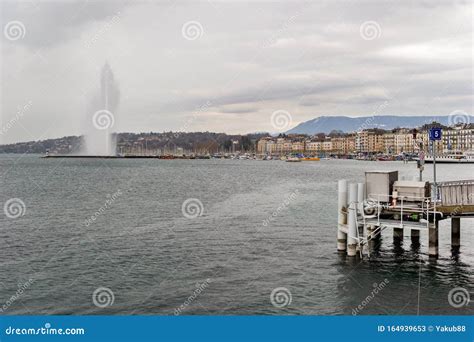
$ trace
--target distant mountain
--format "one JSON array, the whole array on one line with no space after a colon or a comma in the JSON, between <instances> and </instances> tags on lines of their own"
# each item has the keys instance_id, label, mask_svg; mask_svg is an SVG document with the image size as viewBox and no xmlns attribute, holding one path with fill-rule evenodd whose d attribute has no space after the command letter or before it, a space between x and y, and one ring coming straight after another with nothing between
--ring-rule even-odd
<instances>
[{"instance_id":1,"label":"distant mountain","mask_svg":"<svg viewBox=\"0 0 474 342\"><path fill-rule=\"evenodd\" d=\"M312 135L318 133L329 133L334 130L339 130L348 133L370 128L376 128L388 130L399 127L410 128L416 128L435 121L447 126L456 123L465 122L474 123L474 116L461 115L447 116L406 116L385 115L381 116L354 117L340 116L323 116L301 123L285 133L289 134L294 133Z\"/></svg>"}]
</instances>

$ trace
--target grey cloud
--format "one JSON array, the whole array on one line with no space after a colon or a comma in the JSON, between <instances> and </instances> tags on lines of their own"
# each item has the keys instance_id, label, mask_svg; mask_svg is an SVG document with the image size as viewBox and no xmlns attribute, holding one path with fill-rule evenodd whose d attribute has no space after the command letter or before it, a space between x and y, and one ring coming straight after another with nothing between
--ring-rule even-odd
<instances>
[{"instance_id":1,"label":"grey cloud","mask_svg":"<svg viewBox=\"0 0 474 342\"><path fill-rule=\"evenodd\" d=\"M313 94L322 94L334 90L343 90L360 86L361 82L357 80L333 80L327 79L323 81L315 79L310 80L272 80L268 82L228 91L219 94L218 89L215 89L204 96L191 98L181 98L176 102L172 102L168 103L163 106L163 110L174 110L179 108L183 110L192 110L209 100L214 105L222 106L229 105L235 105L249 103L258 103L266 101L296 99Z\"/></svg>"},{"instance_id":2,"label":"grey cloud","mask_svg":"<svg viewBox=\"0 0 474 342\"><path fill-rule=\"evenodd\" d=\"M256 112L259 110L255 107L239 106L223 106L225 107L220 107L216 110L221 113L238 114L244 114Z\"/></svg>"},{"instance_id":3,"label":"grey cloud","mask_svg":"<svg viewBox=\"0 0 474 342\"><path fill-rule=\"evenodd\" d=\"M7 1L1 4L2 12L2 23L6 23L13 20L22 22L26 29L26 33L24 38L15 43L29 47L34 49L51 47L55 45L63 44L79 36L82 27L95 21L99 22L104 19L113 16L125 6L126 2L122 1L86 1L82 0L64 1L59 1L45 1L19 2Z\"/></svg>"},{"instance_id":4,"label":"grey cloud","mask_svg":"<svg viewBox=\"0 0 474 342\"><path fill-rule=\"evenodd\" d=\"M100 66L108 59L120 86L121 96L119 129L124 131L175 130L184 126L192 113L199 113L188 129L215 130L233 133L272 130L269 118L274 109L289 110L295 123L323 115L370 115L379 104L388 101L379 114L429 115L450 113L454 109L472 110L472 27L471 4L467 1L325 1L265 2L253 3L234 1L65 1L26 2L2 2L2 28L10 19L24 22L27 32L23 39L11 41L2 36L1 61L4 72L2 76L1 122L9 122L19 107L31 101L31 110L0 139L7 142L24 140L45 135L49 137L81 133L80 123L86 115L90 90L98 87ZM380 36L372 41L361 38L360 25L367 21L376 21L381 27ZM182 34L182 27L188 21L198 21L204 29L199 39L187 41ZM97 34L119 11L120 20L95 39ZM94 44L84 45L93 38Z\"/></svg>"}]
</instances>

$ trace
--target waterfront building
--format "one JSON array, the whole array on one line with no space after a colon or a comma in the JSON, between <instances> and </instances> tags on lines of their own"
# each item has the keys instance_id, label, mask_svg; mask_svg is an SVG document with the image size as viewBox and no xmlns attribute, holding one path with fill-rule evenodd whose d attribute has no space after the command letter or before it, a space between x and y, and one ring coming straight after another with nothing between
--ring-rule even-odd
<instances>
[{"instance_id":1,"label":"waterfront building","mask_svg":"<svg viewBox=\"0 0 474 342\"><path fill-rule=\"evenodd\" d=\"M344 137L334 137L336 138L332 138L332 144L333 152L337 154L341 154L346 153L348 152L345 152L345 142L346 138Z\"/></svg>"},{"instance_id":2,"label":"waterfront building","mask_svg":"<svg viewBox=\"0 0 474 342\"><path fill-rule=\"evenodd\" d=\"M414 151L414 146L413 133L408 129L401 129L394 133L395 147L395 151L393 152L397 154L406 153L413 153Z\"/></svg>"},{"instance_id":3,"label":"waterfront building","mask_svg":"<svg viewBox=\"0 0 474 342\"><path fill-rule=\"evenodd\" d=\"M356 135L356 151L360 153L364 153L368 152L368 141L367 143L368 137L368 132L366 131L358 131Z\"/></svg>"},{"instance_id":4,"label":"waterfront building","mask_svg":"<svg viewBox=\"0 0 474 342\"><path fill-rule=\"evenodd\" d=\"M257 153L264 154L312 153L313 154L324 153L332 153L345 155L355 153L375 154L380 153L395 155L405 153L418 153L420 142L422 142L425 153L431 154L432 148L432 142L429 141L429 134L427 129L419 132L415 136L412 129L399 128L392 131L384 131L377 129L371 129L349 134L340 135L332 137L321 134L311 137L300 135L295 135L281 136L277 138L267 137L260 139L257 143ZM472 151L474 147L474 124L460 125L443 129L442 140L436 142L439 153L446 153Z\"/></svg>"},{"instance_id":5,"label":"waterfront building","mask_svg":"<svg viewBox=\"0 0 474 342\"><path fill-rule=\"evenodd\" d=\"M366 130L357 132L356 139L356 151L362 153L372 153L383 152L384 146L383 135L377 131L373 130Z\"/></svg>"},{"instance_id":6,"label":"waterfront building","mask_svg":"<svg viewBox=\"0 0 474 342\"><path fill-rule=\"evenodd\" d=\"M396 134L389 132L391 133L386 133L382 135L383 147L383 152L387 154L392 154L396 152L395 135Z\"/></svg>"},{"instance_id":7,"label":"waterfront building","mask_svg":"<svg viewBox=\"0 0 474 342\"><path fill-rule=\"evenodd\" d=\"M277 145L275 141L271 140L267 140L266 147L266 153L271 154L273 154L277 152Z\"/></svg>"},{"instance_id":8,"label":"waterfront building","mask_svg":"<svg viewBox=\"0 0 474 342\"><path fill-rule=\"evenodd\" d=\"M474 146L474 125L459 125L449 129L445 130L442 137L443 141L443 152L447 153L457 151L472 151Z\"/></svg>"},{"instance_id":9,"label":"waterfront building","mask_svg":"<svg viewBox=\"0 0 474 342\"><path fill-rule=\"evenodd\" d=\"M331 138L326 138L326 140L322 142L322 150L325 152L332 152L333 148L333 144L332 143Z\"/></svg>"},{"instance_id":10,"label":"waterfront building","mask_svg":"<svg viewBox=\"0 0 474 342\"><path fill-rule=\"evenodd\" d=\"M306 151L314 153L323 151L322 150L322 142L320 141L313 141L311 140L306 142Z\"/></svg>"},{"instance_id":11,"label":"waterfront building","mask_svg":"<svg viewBox=\"0 0 474 342\"><path fill-rule=\"evenodd\" d=\"M264 137L266 138L261 138L257 143L257 153L260 154L265 154L267 151L267 143L270 141L272 141L270 137Z\"/></svg>"},{"instance_id":12,"label":"waterfront building","mask_svg":"<svg viewBox=\"0 0 474 342\"><path fill-rule=\"evenodd\" d=\"M383 134L378 133L374 133L374 134L371 141L369 141L369 148L370 148L374 151L372 152L380 153L384 152L384 143Z\"/></svg>"},{"instance_id":13,"label":"waterfront building","mask_svg":"<svg viewBox=\"0 0 474 342\"><path fill-rule=\"evenodd\" d=\"M296 142L292 142L291 151L294 152L304 152L305 150L305 142L303 141L294 141Z\"/></svg>"},{"instance_id":14,"label":"waterfront building","mask_svg":"<svg viewBox=\"0 0 474 342\"><path fill-rule=\"evenodd\" d=\"M463 125L459 125L443 129L442 134L442 140L437 141L437 151L447 154L457 152L474 151L474 124L465 124ZM422 139L425 152L431 154L432 150L432 144L429 140L429 131L423 131L421 139Z\"/></svg>"},{"instance_id":15,"label":"waterfront building","mask_svg":"<svg viewBox=\"0 0 474 342\"><path fill-rule=\"evenodd\" d=\"M287 153L292 151L292 142L289 140L285 139L281 139L281 141L278 149L277 150L278 152L283 153Z\"/></svg>"},{"instance_id":16,"label":"waterfront building","mask_svg":"<svg viewBox=\"0 0 474 342\"><path fill-rule=\"evenodd\" d=\"M356 152L356 134L350 134L344 137L342 142L343 144L343 148L342 153L340 152L338 153L345 154L350 154Z\"/></svg>"}]
</instances>

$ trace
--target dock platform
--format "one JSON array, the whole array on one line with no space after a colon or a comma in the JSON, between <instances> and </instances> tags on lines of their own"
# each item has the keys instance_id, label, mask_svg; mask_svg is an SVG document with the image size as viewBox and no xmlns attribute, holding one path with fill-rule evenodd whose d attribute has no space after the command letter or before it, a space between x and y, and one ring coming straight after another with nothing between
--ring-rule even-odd
<instances>
[{"instance_id":1,"label":"dock platform","mask_svg":"<svg viewBox=\"0 0 474 342\"><path fill-rule=\"evenodd\" d=\"M340 180L338 184L338 212L337 247L339 251L347 253L350 257L370 255L370 242L379 238L382 231L388 228L393 230L394 239L402 239L404 235L404 229L409 229L412 241L419 241L420 231L427 231L429 240L429 256L437 259L439 252L439 221L451 219L451 243L453 251L458 250L461 244L461 218L474 217L474 180L465 180L434 183L415 181L398 181L398 171L382 172L366 172L366 183L356 183L348 184L346 180Z\"/></svg>"}]
</instances>

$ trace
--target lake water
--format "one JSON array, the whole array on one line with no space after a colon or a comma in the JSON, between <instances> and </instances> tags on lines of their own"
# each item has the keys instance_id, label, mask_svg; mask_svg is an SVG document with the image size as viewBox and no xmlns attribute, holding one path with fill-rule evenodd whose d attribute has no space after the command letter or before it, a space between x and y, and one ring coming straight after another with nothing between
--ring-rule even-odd
<instances>
[{"instance_id":1,"label":"lake water","mask_svg":"<svg viewBox=\"0 0 474 342\"><path fill-rule=\"evenodd\" d=\"M337 180L362 181L366 170L393 169L410 178L418 174L415 163L331 160L316 162L288 163L277 161L236 160L42 159L38 156L2 155L0 159L0 201L2 205L10 199L19 197L25 204L24 216L12 219L0 212L0 306L6 314L151 314L155 315L192 314L314 314L319 315L352 314L357 305L364 304L358 314L473 314L474 304L455 309L447 302L450 289L461 287L471 291L474 277L474 220L462 219L461 254L451 256L449 220L440 224L440 258L431 262L427 255L427 235L422 232L420 248L413 247L407 230L402 245L393 244L392 231L385 231L378 255L370 260L352 261L338 255L336 250ZM438 165L438 180L473 179L474 165ZM274 289L285 287L291 294L291 303L281 308L271 304L270 295ZM203 209L191 205L183 215L182 205L188 199L199 199ZM93 293L104 287L111 290L94 305ZM427 165L424 177L431 180L433 166ZM377 294L366 300L383 281L384 286ZM21 293L11 300L21 287Z\"/></svg>"}]
</instances>

